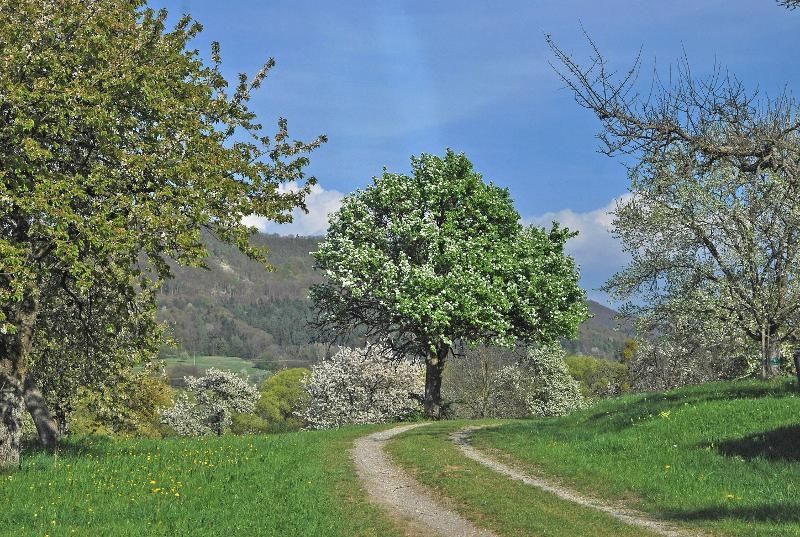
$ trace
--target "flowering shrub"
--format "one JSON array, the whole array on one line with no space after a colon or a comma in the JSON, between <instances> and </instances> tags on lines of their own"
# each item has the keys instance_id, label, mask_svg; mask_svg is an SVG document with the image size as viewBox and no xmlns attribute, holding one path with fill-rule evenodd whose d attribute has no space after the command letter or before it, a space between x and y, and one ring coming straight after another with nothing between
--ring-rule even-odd
<instances>
[{"instance_id":1,"label":"flowering shrub","mask_svg":"<svg viewBox=\"0 0 800 537\"><path fill-rule=\"evenodd\" d=\"M180 436L200 436L210 434L222 435L225 429L231 425L233 412L244 413L253 412L258 396L257 388L236 374L211 368L207 370L203 377L184 377L186 390L179 395L173 407L162 412L161 416L162 422L174 428Z\"/></svg>"},{"instance_id":2,"label":"flowering shrub","mask_svg":"<svg viewBox=\"0 0 800 537\"><path fill-rule=\"evenodd\" d=\"M499 417L556 416L563 415L582 407L584 402L578 382L571 377L564 361L565 353L559 345L550 345L531 349L526 359L515 364L507 365L499 369L493 376L490 408L493 415Z\"/></svg>"},{"instance_id":3,"label":"flowering shrub","mask_svg":"<svg viewBox=\"0 0 800 537\"><path fill-rule=\"evenodd\" d=\"M405 418L420 410L421 395L424 389L423 378L424 373L421 365L398 359L384 345L368 345L362 349L343 348L332 357L313 365L310 377L303 380L303 385L309 396L308 407L300 414L310 429L336 428L348 424L380 423Z\"/></svg>"},{"instance_id":4,"label":"flowering shrub","mask_svg":"<svg viewBox=\"0 0 800 537\"><path fill-rule=\"evenodd\" d=\"M658 338L650 340L642 339L632 357L630 368L634 391L663 391L685 385L741 377L755 372L760 365L760 357L757 349L731 343L720 338L716 340L709 338L701 342L693 341L687 338L677 338L672 334L665 334Z\"/></svg>"}]
</instances>

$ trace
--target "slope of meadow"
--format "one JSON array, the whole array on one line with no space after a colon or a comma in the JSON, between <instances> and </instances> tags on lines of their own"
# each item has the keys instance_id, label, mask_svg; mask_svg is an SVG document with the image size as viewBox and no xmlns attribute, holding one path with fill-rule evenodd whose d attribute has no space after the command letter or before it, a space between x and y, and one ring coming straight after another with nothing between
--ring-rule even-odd
<instances>
[{"instance_id":1,"label":"slope of meadow","mask_svg":"<svg viewBox=\"0 0 800 537\"><path fill-rule=\"evenodd\" d=\"M662 393L630 396L606 401L568 417L514 422L476 432L473 441L478 448L496 450L529 471L555 477L574 488L604 498L621 501L662 518L690 523L723 535L752 536L773 535L800 536L800 394L790 378L771 382L751 381L710 383Z\"/></svg>"}]
</instances>

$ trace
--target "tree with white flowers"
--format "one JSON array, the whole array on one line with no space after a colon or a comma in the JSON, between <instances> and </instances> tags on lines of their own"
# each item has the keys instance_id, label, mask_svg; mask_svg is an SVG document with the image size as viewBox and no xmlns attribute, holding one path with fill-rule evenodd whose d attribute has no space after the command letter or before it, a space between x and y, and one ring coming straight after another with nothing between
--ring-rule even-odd
<instances>
[{"instance_id":1,"label":"tree with white flowers","mask_svg":"<svg viewBox=\"0 0 800 537\"><path fill-rule=\"evenodd\" d=\"M313 365L311 376L304 379L303 384L309 396L309 403L302 416L309 428L316 429L335 428L348 424L381 423L406 418L422 410L420 403L424 387L423 380L424 371L420 364L398 359L387 346L369 344L363 348L343 348L332 357Z\"/></svg>"},{"instance_id":2,"label":"tree with white flowers","mask_svg":"<svg viewBox=\"0 0 800 537\"><path fill-rule=\"evenodd\" d=\"M492 377L492 387L489 405L491 415L498 417L558 416L567 414L582 407L584 402L578 382L571 377L565 362L565 352L558 343L530 349L526 357L517 363L507 365L499 369Z\"/></svg>"},{"instance_id":3,"label":"tree with white flowers","mask_svg":"<svg viewBox=\"0 0 800 537\"><path fill-rule=\"evenodd\" d=\"M203 377L184 377L186 390L179 395L174 406L162 412L162 422L172 427L180 436L199 436L211 434L222 435L231 423L233 413L248 413L254 410L259 394L257 388L244 379L231 372L209 368Z\"/></svg>"},{"instance_id":4,"label":"tree with white flowers","mask_svg":"<svg viewBox=\"0 0 800 537\"><path fill-rule=\"evenodd\" d=\"M550 230L522 225L508 190L483 181L465 155L448 150L444 157L426 154L412 158L412 175L385 172L373 184L344 198L341 208L331 216L327 237L313 254L318 268L327 276L327 281L312 288L311 297L318 313L315 326L332 338L353 332L384 340L396 353L423 359L426 366L424 408L429 418L442 416L441 383L445 363L461 343L511 346L519 342L549 342L573 335L578 324L586 318L587 308L574 260L563 252L566 241L576 234L554 223Z\"/></svg>"}]
</instances>

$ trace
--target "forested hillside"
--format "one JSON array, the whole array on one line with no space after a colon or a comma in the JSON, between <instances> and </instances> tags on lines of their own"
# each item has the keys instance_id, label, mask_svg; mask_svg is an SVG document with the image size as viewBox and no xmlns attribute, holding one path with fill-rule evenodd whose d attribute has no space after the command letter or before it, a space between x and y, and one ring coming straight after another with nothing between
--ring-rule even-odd
<instances>
[{"instance_id":1,"label":"forested hillside","mask_svg":"<svg viewBox=\"0 0 800 537\"><path fill-rule=\"evenodd\" d=\"M253 238L254 244L269 248L269 259L276 269L271 272L258 263L250 260L234 248L212 239L208 240L210 255L207 261L207 269L174 267L175 277L164 285L160 298L160 318L168 324L178 345L178 353L205 355L238 356L270 369L313 362L324 353L324 346L312 344L315 335L307 324L310 314L310 306L307 296L309 286L323 277L313 270L313 260L308 253L315 250L319 239L312 237L287 237L259 234ZM593 317L582 325L578 339L564 344L569 351L616 359L631 331L627 326L618 331L614 311L595 302L589 302ZM165 349L164 354L175 354L175 349Z\"/></svg>"}]
</instances>

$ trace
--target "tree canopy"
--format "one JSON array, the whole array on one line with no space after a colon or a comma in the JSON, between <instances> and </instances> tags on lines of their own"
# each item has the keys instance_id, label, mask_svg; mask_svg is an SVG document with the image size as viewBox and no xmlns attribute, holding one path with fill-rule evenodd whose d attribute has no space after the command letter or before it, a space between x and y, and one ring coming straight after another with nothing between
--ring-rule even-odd
<instances>
[{"instance_id":1,"label":"tree canopy","mask_svg":"<svg viewBox=\"0 0 800 537\"><path fill-rule=\"evenodd\" d=\"M800 115L797 101L787 93L764 100L718 69L706 80L693 79L687 60L679 64L678 75L666 83L656 79L647 98L637 92L638 59L633 68L619 75L612 70L591 40L593 56L582 65L549 40L551 48L560 64L559 72L579 104L594 112L603 125L599 136L606 154L631 156L631 196L618 204L613 228L631 257L630 265L610 280L606 287L620 299L639 295L633 309L672 326L684 321L710 336L714 333L748 339L762 348L765 376L781 342L799 340L800 296L798 265L800 250L800 216L796 200L800 198Z\"/></svg>"},{"instance_id":2,"label":"tree canopy","mask_svg":"<svg viewBox=\"0 0 800 537\"><path fill-rule=\"evenodd\" d=\"M577 325L585 318L587 309L574 260L564 254L564 244L574 233L554 223L551 230L523 226L507 190L484 182L465 155L448 150L444 157L426 154L412 158L412 176L385 171L373 184L346 197L340 209L331 218L327 237L314 254L317 268L323 271L328 281L312 287L311 296L318 313L316 323L323 332L333 337L359 329L368 337L381 339L403 354L426 358L425 410L431 416L441 412L441 372L449 353L461 343L511 345L517 342L550 341L573 334Z\"/></svg>"},{"instance_id":3,"label":"tree canopy","mask_svg":"<svg viewBox=\"0 0 800 537\"><path fill-rule=\"evenodd\" d=\"M243 74L232 89L222 75L220 46L212 45L210 66L189 45L202 27L186 15L171 30L166 27L167 11L154 12L141 0L29 0L0 3L0 180L0 439L0 465L15 465L19 455L19 392L30 368L36 342L51 325L42 321L42 305L57 300L82 308L97 282L117 291L100 297L125 302L157 287L170 273L168 261L201 266L206 253L200 235L203 228L260 260L265 256L247 243L251 229L241 223L243 217L255 213L282 223L289 220L292 208L301 206L313 179L305 179L306 154L325 140L321 137L309 143L290 140L284 119L280 119L276 136L267 137L248 104L253 92L260 87L274 62L270 60L252 79ZM278 189L287 182L296 182L296 189Z\"/></svg>"}]
</instances>

